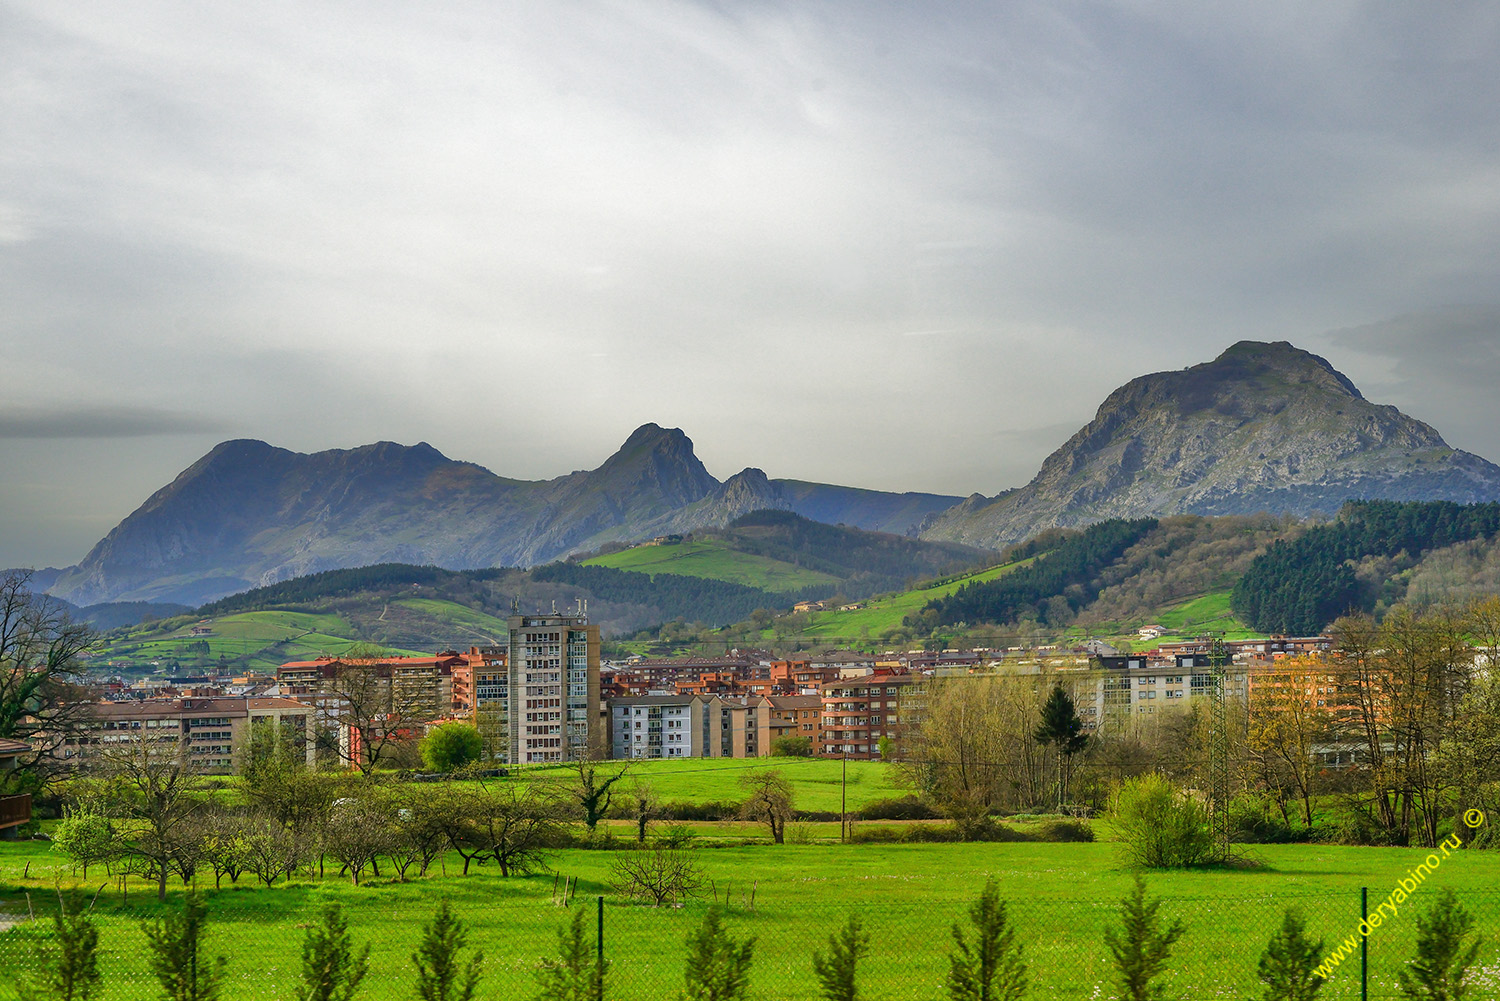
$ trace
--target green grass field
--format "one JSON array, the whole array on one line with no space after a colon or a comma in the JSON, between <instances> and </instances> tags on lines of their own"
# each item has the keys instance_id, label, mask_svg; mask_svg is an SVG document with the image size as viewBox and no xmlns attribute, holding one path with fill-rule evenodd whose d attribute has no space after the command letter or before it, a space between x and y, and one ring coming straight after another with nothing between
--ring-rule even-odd
<instances>
[{"instance_id":1,"label":"green grass field","mask_svg":"<svg viewBox=\"0 0 1500 1001\"><path fill-rule=\"evenodd\" d=\"M559 875L578 882L573 907L585 906L592 944L596 896L605 895L606 952L612 964L607 996L614 1000L669 998L680 988L684 936L701 920L709 893L731 902L728 925L733 934L757 936L751 997L802 1001L815 995L809 957L850 914L861 914L873 946L862 968L862 995L874 1001L938 997L951 943L950 931L988 878L996 878L1023 947L1035 998L1113 998L1102 937L1132 879L1110 844L1014 844L960 845L750 845L696 850L705 877L704 896L678 908L651 908L620 899L610 888L611 851L565 850L550 859L555 872L503 879L487 868L461 877L451 857L436 875L403 885L381 878L356 888L339 879L301 880L267 889L241 886L208 893L212 917L208 951L230 957L227 998L292 999L303 930L328 901L345 907L357 941L370 942L372 971L361 996L376 1001L412 998L410 955L439 898L470 924L471 942L486 952L483 998L531 998L538 960L556 952L556 933L571 913L552 902ZM1253 993L1255 961L1286 906L1303 909L1313 934L1330 942L1348 937L1359 918L1359 887L1369 885L1373 906L1427 854L1417 849L1268 846L1254 849L1261 866L1247 870L1175 871L1149 875L1148 892L1164 899L1163 917L1182 920L1186 929L1169 963L1169 987L1182 999L1245 998ZM1500 930L1500 852L1457 852L1369 942L1373 997L1394 997L1394 969L1412 953L1416 911L1449 885L1461 893L1488 939L1480 963L1484 985L1475 997L1496 997L1496 935ZM0 933L0 998L15 998L14 976L32 966L50 925L27 921L28 910L46 916L55 887L82 884L43 842L0 844L0 906L17 925ZM127 903L104 878L90 879L81 900L104 882L93 909L101 927L106 1001L159 997L147 972L139 922L162 914L143 884L132 884ZM1357 958L1338 969L1321 996L1326 999L1357 998Z\"/></svg>"},{"instance_id":2,"label":"green grass field","mask_svg":"<svg viewBox=\"0 0 1500 1001\"><path fill-rule=\"evenodd\" d=\"M640 546L587 560L587 564L652 574L661 573L714 579L776 592L788 592L819 585L838 585L839 577L796 566L790 563L735 550L720 542L709 540L666 545Z\"/></svg>"},{"instance_id":3,"label":"green grass field","mask_svg":"<svg viewBox=\"0 0 1500 1001\"><path fill-rule=\"evenodd\" d=\"M901 784L898 770L882 762L848 762L846 784L843 761L789 757L751 759L694 759L679 761L642 761L629 764L629 774L646 779L662 802L738 802L745 797L738 780L747 773L772 769L781 771L792 785L796 809L811 812L839 812L842 795L847 791L848 810L856 811L872 801L905 796L910 791ZM529 768L522 773L527 779L566 782L574 775L566 766ZM605 768L619 767L612 761Z\"/></svg>"},{"instance_id":4,"label":"green grass field","mask_svg":"<svg viewBox=\"0 0 1500 1001\"><path fill-rule=\"evenodd\" d=\"M1033 561L1029 559L987 569L925 587L873 599L865 603L864 608L846 612L830 611L812 613L810 625L801 632L804 636L828 639L844 638L857 639L864 633L877 638L883 631L900 627L905 616L920 610L931 600L951 594L964 584L992 580Z\"/></svg>"}]
</instances>

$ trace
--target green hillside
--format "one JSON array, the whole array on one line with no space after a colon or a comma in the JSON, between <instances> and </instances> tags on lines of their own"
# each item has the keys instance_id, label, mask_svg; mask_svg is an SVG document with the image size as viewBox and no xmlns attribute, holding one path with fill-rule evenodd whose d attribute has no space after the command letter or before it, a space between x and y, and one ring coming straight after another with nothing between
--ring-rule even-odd
<instances>
[{"instance_id":1,"label":"green hillside","mask_svg":"<svg viewBox=\"0 0 1500 1001\"><path fill-rule=\"evenodd\" d=\"M341 615L275 610L236 613L218 617L182 616L109 632L93 661L133 675L163 672L192 673L209 668L225 668L237 672L272 672L283 662L339 653L366 635ZM426 656L434 651L395 648L395 652ZM208 627L208 635L193 635L193 628ZM454 605L457 612L470 611Z\"/></svg>"},{"instance_id":2,"label":"green hillside","mask_svg":"<svg viewBox=\"0 0 1500 1001\"><path fill-rule=\"evenodd\" d=\"M863 602L864 607L850 611L831 610L811 613L809 625L801 632L804 636L831 639L839 637L856 638L866 631L870 636L878 636L885 630L899 628L905 616L922 609L931 600L949 595L965 584L992 580L1032 562L1031 558L948 579L919 588Z\"/></svg>"},{"instance_id":3,"label":"green hillside","mask_svg":"<svg viewBox=\"0 0 1500 1001\"><path fill-rule=\"evenodd\" d=\"M841 579L831 574L801 567L779 560L734 549L724 541L716 539L702 540L693 539L677 543L640 546L586 560L585 564L654 574L661 573L715 579L775 592L793 591L819 585L837 586Z\"/></svg>"}]
</instances>

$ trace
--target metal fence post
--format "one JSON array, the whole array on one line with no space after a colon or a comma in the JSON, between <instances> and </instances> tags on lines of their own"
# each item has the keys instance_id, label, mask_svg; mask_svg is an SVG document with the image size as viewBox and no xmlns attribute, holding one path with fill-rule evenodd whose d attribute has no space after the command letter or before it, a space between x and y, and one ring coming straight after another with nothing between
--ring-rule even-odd
<instances>
[{"instance_id":1,"label":"metal fence post","mask_svg":"<svg viewBox=\"0 0 1500 1001\"><path fill-rule=\"evenodd\" d=\"M1361 937L1361 1001L1368 1001L1368 936L1365 932ZM1361 886L1361 914L1362 928L1369 929L1366 923L1368 916L1368 887Z\"/></svg>"}]
</instances>

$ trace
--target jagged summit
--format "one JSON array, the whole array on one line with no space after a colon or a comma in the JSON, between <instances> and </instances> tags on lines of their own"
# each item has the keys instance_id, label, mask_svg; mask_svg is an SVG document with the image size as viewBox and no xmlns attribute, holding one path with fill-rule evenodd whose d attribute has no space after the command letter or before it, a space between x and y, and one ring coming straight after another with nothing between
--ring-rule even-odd
<instances>
[{"instance_id":1,"label":"jagged summit","mask_svg":"<svg viewBox=\"0 0 1500 1001\"><path fill-rule=\"evenodd\" d=\"M1182 370L1141 376L1111 393L1090 422L1050 456L1030 484L994 498L970 498L928 523L923 537L991 546L1009 544L1049 527L1081 525L1112 517L1248 513L1265 510L1303 515L1334 512L1349 498L1479 501L1500 498L1500 468L1475 455L1451 449L1433 428L1390 407L1373 404L1324 359L1284 342L1241 341L1211 361Z\"/></svg>"}]
</instances>

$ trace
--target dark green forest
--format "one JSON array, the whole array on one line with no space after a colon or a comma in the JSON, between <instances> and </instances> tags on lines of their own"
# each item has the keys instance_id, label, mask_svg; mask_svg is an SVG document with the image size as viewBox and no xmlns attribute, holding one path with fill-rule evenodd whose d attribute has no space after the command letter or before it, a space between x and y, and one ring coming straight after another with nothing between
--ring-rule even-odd
<instances>
[{"instance_id":1,"label":"dark green forest","mask_svg":"<svg viewBox=\"0 0 1500 1001\"><path fill-rule=\"evenodd\" d=\"M1156 519L1121 520L1113 518L1061 539L1058 544L1031 564L991 581L967 584L948 597L933 600L917 615L908 617L907 625L942 624L990 622L997 623L1011 622L1032 613L1040 623L1047 623L1049 615L1055 616L1053 597L1064 600L1071 615L1095 599L1102 585L1099 574L1159 524Z\"/></svg>"},{"instance_id":2,"label":"dark green forest","mask_svg":"<svg viewBox=\"0 0 1500 1001\"><path fill-rule=\"evenodd\" d=\"M1346 504L1335 522L1312 528L1294 542L1278 541L1254 561L1234 589L1231 604L1236 614L1253 628L1272 633L1307 635L1317 633L1339 616L1355 611L1372 611L1376 595L1361 585L1351 562L1374 556L1393 557L1403 553L1415 557L1426 551L1493 535L1500 530L1500 503L1465 505L1449 502L1360 501Z\"/></svg>"}]
</instances>

